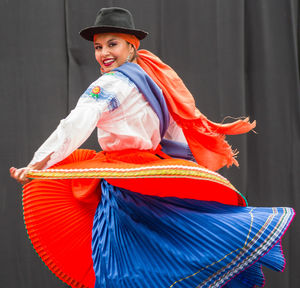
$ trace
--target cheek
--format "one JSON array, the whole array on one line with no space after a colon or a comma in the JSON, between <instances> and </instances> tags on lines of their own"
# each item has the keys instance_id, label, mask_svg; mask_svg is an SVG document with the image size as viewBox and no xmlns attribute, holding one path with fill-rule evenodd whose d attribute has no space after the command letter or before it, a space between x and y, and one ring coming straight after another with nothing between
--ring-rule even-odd
<instances>
[{"instance_id":1,"label":"cheek","mask_svg":"<svg viewBox=\"0 0 300 288\"><path fill-rule=\"evenodd\" d=\"M95 52L95 57L96 61L100 64L100 57L99 52L98 54L96 50Z\"/></svg>"},{"instance_id":2,"label":"cheek","mask_svg":"<svg viewBox=\"0 0 300 288\"><path fill-rule=\"evenodd\" d=\"M130 52L126 49L125 49L118 51L118 56L117 54L119 62L125 62L129 53Z\"/></svg>"}]
</instances>

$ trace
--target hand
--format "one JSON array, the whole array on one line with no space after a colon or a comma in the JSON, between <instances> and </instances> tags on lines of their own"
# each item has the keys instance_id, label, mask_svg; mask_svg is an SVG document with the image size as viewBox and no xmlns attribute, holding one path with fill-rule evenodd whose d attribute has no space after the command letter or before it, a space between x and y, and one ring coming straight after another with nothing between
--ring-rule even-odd
<instances>
[{"instance_id":1,"label":"hand","mask_svg":"<svg viewBox=\"0 0 300 288\"><path fill-rule=\"evenodd\" d=\"M45 157L42 161L34 163L35 164L28 164L28 166L26 167L21 168L17 169L18 168L12 167L10 169L10 174L12 178L13 178L23 185L24 185L32 180L26 177L27 173L31 170L41 170L46 164L49 160L50 160L51 156L54 152L52 152L52 153Z\"/></svg>"},{"instance_id":2,"label":"hand","mask_svg":"<svg viewBox=\"0 0 300 288\"><path fill-rule=\"evenodd\" d=\"M23 185L31 181L30 179L26 177L26 175L29 171L29 170L33 168L29 167L25 167L17 169L18 168L12 167L10 169L10 174L12 178L13 178Z\"/></svg>"}]
</instances>

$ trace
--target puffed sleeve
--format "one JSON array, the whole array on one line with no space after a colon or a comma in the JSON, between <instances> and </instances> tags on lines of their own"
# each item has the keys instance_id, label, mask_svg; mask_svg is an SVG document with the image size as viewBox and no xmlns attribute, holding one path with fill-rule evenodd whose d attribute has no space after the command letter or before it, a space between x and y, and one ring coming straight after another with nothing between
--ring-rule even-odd
<instances>
[{"instance_id":1,"label":"puffed sleeve","mask_svg":"<svg viewBox=\"0 0 300 288\"><path fill-rule=\"evenodd\" d=\"M65 119L61 120L57 128L35 153L30 165L32 165L45 159L49 155L51 154L51 158L43 169L45 169L64 159L84 143L94 130L103 112L116 101L117 96L110 93L105 93L105 86L112 84L106 82L111 80L111 78L102 76L97 81L93 82L80 98L76 106Z\"/></svg>"}]
</instances>

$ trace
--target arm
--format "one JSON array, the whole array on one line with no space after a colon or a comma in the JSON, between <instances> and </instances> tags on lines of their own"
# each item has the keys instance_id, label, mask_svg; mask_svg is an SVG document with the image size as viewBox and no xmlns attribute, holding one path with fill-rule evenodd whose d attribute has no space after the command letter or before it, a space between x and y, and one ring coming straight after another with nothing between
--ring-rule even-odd
<instances>
[{"instance_id":1,"label":"arm","mask_svg":"<svg viewBox=\"0 0 300 288\"><path fill-rule=\"evenodd\" d=\"M66 118L62 120L56 129L35 153L33 158L27 167L17 169L14 167L10 167L10 175L22 184L26 184L29 180L26 175L30 169L45 169L64 159L80 146L90 135L96 126L100 118L103 111L107 108L108 102L106 98L95 97L95 94L92 94L94 88L101 83L100 79L93 83L80 98L76 106Z\"/></svg>"},{"instance_id":2,"label":"arm","mask_svg":"<svg viewBox=\"0 0 300 288\"><path fill-rule=\"evenodd\" d=\"M101 114L101 111L97 105L91 101L88 101L80 99L75 109L64 119L60 123L56 129L35 153L33 158L29 164L25 167L18 169L14 167L9 168L11 177L15 179L23 185L30 181L26 176L29 170L33 169L38 170L45 169L64 159L80 146L90 135L96 126Z\"/></svg>"},{"instance_id":3,"label":"arm","mask_svg":"<svg viewBox=\"0 0 300 288\"><path fill-rule=\"evenodd\" d=\"M100 118L102 108L94 99L84 98L80 98L77 105L66 118L62 120L56 129L35 153L33 158L29 164L32 168L34 165L45 169L64 159L80 146L91 134ZM48 158L48 161L43 160Z\"/></svg>"}]
</instances>

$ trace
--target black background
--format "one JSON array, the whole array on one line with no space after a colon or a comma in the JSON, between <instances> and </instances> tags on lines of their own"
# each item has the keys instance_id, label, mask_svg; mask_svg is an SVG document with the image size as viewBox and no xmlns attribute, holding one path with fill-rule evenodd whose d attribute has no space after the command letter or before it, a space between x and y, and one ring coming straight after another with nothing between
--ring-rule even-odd
<instances>
[{"instance_id":1,"label":"black background","mask_svg":"<svg viewBox=\"0 0 300 288\"><path fill-rule=\"evenodd\" d=\"M21 187L9 177L8 170L10 166L22 167L30 161L34 152L75 105L82 92L99 76L99 69L94 59L92 44L80 38L78 31L94 22L96 12L102 7L119 6L129 9L134 16L136 27L150 32L150 36L142 42L142 47L155 53L176 70L194 96L200 110L213 121L221 121L226 116L238 117L248 115L257 121L256 133L230 138L232 145L240 150L239 158L240 168L222 169L221 173L231 180L236 187L246 196L251 206L291 206L297 211L300 203L300 130L299 65L299 0L135 0L113 1L79 0L28 0L24 1L0 0L0 88L1 160L0 221L1 234L0 243L0 286L8 288L41 288L66 287L42 263L32 247L25 230L22 216ZM265 287L280 288L300 287L299 261L300 223L296 218L282 241L287 263L285 273L275 273L265 269L267 280ZM98 149L95 133L83 146Z\"/></svg>"}]
</instances>

